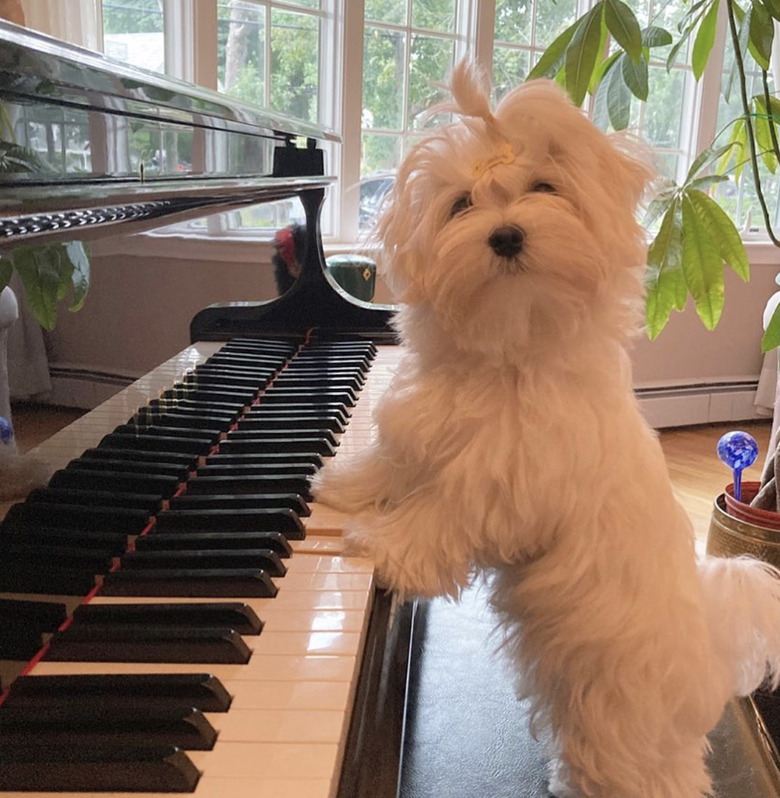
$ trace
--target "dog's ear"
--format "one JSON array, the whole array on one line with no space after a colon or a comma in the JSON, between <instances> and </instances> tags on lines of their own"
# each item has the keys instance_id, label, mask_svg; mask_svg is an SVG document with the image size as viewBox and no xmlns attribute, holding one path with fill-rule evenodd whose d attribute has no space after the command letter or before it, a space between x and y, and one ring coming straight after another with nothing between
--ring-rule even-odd
<instances>
[{"instance_id":1,"label":"dog's ear","mask_svg":"<svg viewBox=\"0 0 780 798\"><path fill-rule=\"evenodd\" d=\"M648 145L638 139L619 133L608 136L610 150L606 155L602 164L606 177L606 185L612 185L619 194L621 201L633 209L639 204L650 182L655 176L656 172L652 164L652 156Z\"/></svg>"}]
</instances>

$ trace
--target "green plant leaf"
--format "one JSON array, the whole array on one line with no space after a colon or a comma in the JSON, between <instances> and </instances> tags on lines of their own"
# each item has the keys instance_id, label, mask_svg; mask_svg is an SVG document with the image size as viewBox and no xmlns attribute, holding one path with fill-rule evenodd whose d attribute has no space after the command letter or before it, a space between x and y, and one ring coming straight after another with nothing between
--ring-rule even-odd
<instances>
[{"instance_id":1,"label":"green plant leaf","mask_svg":"<svg viewBox=\"0 0 780 798\"><path fill-rule=\"evenodd\" d=\"M37 321L47 330L52 330L56 322L56 307L60 291L61 279L61 261L56 248L49 246L37 247L26 245L16 248L13 252L14 266L20 277L24 287L26 296L33 314Z\"/></svg>"},{"instance_id":2,"label":"green plant leaf","mask_svg":"<svg viewBox=\"0 0 780 798\"><path fill-rule=\"evenodd\" d=\"M713 330L720 319L724 302L724 275L723 260L706 227L700 223L690 196L685 195L682 200L683 245L682 268L688 288L694 300L697 312L706 329Z\"/></svg>"},{"instance_id":3,"label":"green plant leaf","mask_svg":"<svg viewBox=\"0 0 780 798\"><path fill-rule=\"evenodd\" d=\"M614 130L623 130L629 126L630 114L631 94L624 81L621 69L615 67L607 76L607 109L610 122ZM629 60L622 53L619 60Z\"/></svg>"},{"instance_id":4,"label":"green plant leaf","mask_svg":"<svg viewBox=\"0 0 780 798\"><path fill-rule=\"evenodd\" d=\"M0 256L0 292L9 284L13 271L13 263L9 260Z\"/></svg>"},{"instance_id":5,"label":"green plant leaf","mask_svg":"<svg viewBox=\"0 0 780 798\"><path fill-rule=\"evenodd\" d=\"M689 190L693 189L702 190L711 186L725 182L729 182L729 177L725 175L713 174L691 180L690 182L686 183L686 189Z\"/></svg>"},{"instance_id":6,"label":"green plant leaf","mask_svg":"<svg viewBox=\"0 0 780 798\"><path fill-rule=\"evenodd\" d=\"M604 16L607 28L616 41L636 64L639 60L642 46L642 33L634 12L624 3L619 0L604 0Z\"/></svg>"},{"instance_id":7,"label":"green plant leaf","mask_svg":"<svg viewBox=\"0 0 780 798\"><path fill-rule=\"evenodd\" d=\"M693 162L686 176L685 183L692 179L703 169L711 164L712 162L722 158L726 152L732 149L735 145L731 142L718 147L709 147L704 149Z\"/></svg>"},{"instance_id":8,"label":"green plant leaf","mask_svg":"<svg viewBox=\"0 0 780 798\"><path fill-rule=\"evenodd\" d=\"M764 6L768 14L775 19L780 20L780 0L762 0Z\"/></svg>"},{"instance_id":9,"label":"green plant leaf","mask_svg":"<svg viewBox=\"0 0 780 798\"><path fill-rule=\"evenodd\" d=\"M649 26L642 31L642 46L650 48L666 46L672 44L673 40L671 33L663 28L656 26Z\"/></svg>"},{"instance_id":10,"label":"green plant leaf","mask_svg":"<svg viewBox=\"0 0 780 798\"><path fill-rule=\"evenodd\" d=\"M778 305L775 310L766 329L762 338L761 345L762 352L767 352L780 346L780 305Z\"/></svg>"},{"instance_id":11,"label":"green plant leaf","mask_svg":"<svg viewBox=\"0 0 780 798\"><path fill-rule=\"evenodd\" d=\"M542 54L539 60L530 71L526 80L542 77L552 77L558 70L559 65L558 63L562 58L573 36L580 24L579 18L568 28L556 38Z\"/></svg>"},{"instance_id":12,"label":"green plant leaf","mask_svg":"<svg viewBox=\"0 0 780 798\"><path fill-rule=\"evenodd\" d=\"M66 255L73 266L71 277L74 295L68 310L73 312L78 311L83 305L87 295L90 281L90 263L88 254L83 243L79 241L73 241L65 244Z\"/></svg>"},{"instance_id":13,"label":"green plant leaf","mask_svg":"<svg viewBox=\"0 0 780 798\"><path fill-rule=\"evenodd\" d=\"M648 85L648 64L643 54L637 64L624 56L621 60L621 70L623 79L633 95L642 101L647 100L649 88Z\"/></svg>"},{"instance_id":14,"label":"green plant leaf","mask_svg":"<svg viewBox=\"0 0 780 798\"><path fill-rule=\"evenodd\" d=\"M585 98L597 60L601 35L603 4L599 3L582 17L569 46L566 51L565 58L566 87L575 105L581 106Z\"/></svg>"},{"instance_id":15,"label":"green plant leaf","mask_svg":"<svg viewBox=\"0 0 780 798\"><path fill-rule=\"evenodd\" d=\"M713 0L712 4L700 23L694 41L691 59L692 68L696 81L700 79L705 67L714 43L717 23L717 16L719 0Z\"/></svg>"},{"instance_id":16,"label":"green plant leaf","mask_svg":"<svg viewBox=\"0 0 780 798\"><path fill-rule=\"evenodd\" d=\"M718 203L704 192L697 190L691 190L685 193L688 198L700 224L706 229L720 256L745 283L750 280L750 267L748 257L740 234L731 219Z\"/></svg>"},{"instance_id":17,"label":"green plant leaf","mask_svg":"<svg viewBox=\"0 0 780 798\"><path fill-rule=\"evenodd\" d=\"M774 150L774 145L772 137L771 127L774 118L770 116L763 96L756 96L751 99L755 108L754 126L753 124L755 138L762 160L769 171L775 173L777 165L777 157Z\"/></svg>"},{"instance_id":18,"label":"green plant leaf","mask_svg":"<svg viewBox=\"0 0 780 798\"><path fill-rule=\"evenodd\" d=\"M680 300L684 306L687 295L685 278L681 268L682 258L682 230L678 203L676 199L668 208L658 233L648 249L648 268L645 285L646 289L646 300L645 317L648 334L651 339L655 339L664 328L673 309L681 309Z\"/></svg>"},{"instance_id":19,"label":"green plant leaf","mask_svg":"<svg viewBox=\"0 0 780 798\"><path fill-rule=\"evenodd\" d=\"M773 21L764 5L754 0L751 6L749 29L749 48L751 53L759 66L765 70L769 70L774 32L774 25Z\"/></svg>"}]
</instances>

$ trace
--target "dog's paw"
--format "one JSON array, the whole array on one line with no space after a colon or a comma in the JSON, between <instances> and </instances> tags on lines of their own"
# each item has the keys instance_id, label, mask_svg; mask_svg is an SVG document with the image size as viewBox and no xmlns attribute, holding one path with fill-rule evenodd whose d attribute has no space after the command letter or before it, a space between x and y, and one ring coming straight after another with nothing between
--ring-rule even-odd
<instances>
[{"instance_id":1,"label":"dog's paw","mask_svg":"<svg viewBox=\"0 0 780 798\"><path fill-rule=\"evenodd\" d=\"M43 486L47 483L53 471L52 467L47 463L29 455L19 455L8 447L0 446L0 500L24 498L34 488Z\"/></svg>"},{"instance_id":2,"label":"dog's paw","mask_svg":"<svg viewBox=\"0 0 780 798\"><path fill-rule=\"evenodd\" d=\"M556 798L584 798L584 795L578 790L571 787L568 781L568 770L565 765L561 760L555 759L548 764L548 793Z\"/></svg>"}]
</instances>

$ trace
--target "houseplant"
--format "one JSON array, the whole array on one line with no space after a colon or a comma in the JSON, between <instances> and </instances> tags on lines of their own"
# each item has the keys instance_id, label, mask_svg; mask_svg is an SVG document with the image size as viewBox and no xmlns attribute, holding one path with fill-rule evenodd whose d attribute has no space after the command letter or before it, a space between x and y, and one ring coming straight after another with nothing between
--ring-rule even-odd
<instances>
[{"instance_id":1,"label":"houseplant","mask_svg":"<svg viewBox=\"0 0 780 798\"><path fill-rule=\"evenodd\" d=\"M631 98L648 99L648 67L652 49L667 48L667 70L683 48L689 46L694 77L700 79L713 48L719 12L725 12L734 58L733 71L726 85L739 92L741 114L695 159L681 185L669 179L661 181L648 208L647 225L655 231L649 248L646 293L646 327L651 338L658 336L674 310L681 311L692 297L700 320L709 329L716 327L724 304L724 262L746 282L749 278L749 263L739 231L710 191L733 174L737 180L753 180L767 234L774 245L780 246L770 218L759 163L774 172L780 160L777 125L780 120L780 100L769 92L769 78L776 21L780 21L780 0L690 0L685 16L674 31L650 23L642 29L633 11L620 0L601 0L577 19L547 49L527 77L552 76L565 87L576 104L581 105L589 93L614 130L628 127ZM780 345L780 312L774 313L761 344L765 352ZM746 66L756 66L761 74L762 92L751 96L747 89Z\"/></svg>"},{"instance_id":2,"label":"houseplant","mask_svg":"<svg viewBox=\"0 0 780 798\"><path fill-rule=\"evenodd\" d=\"M70 309L76 311L82 306L88 290L90 273L88 256L84 246L79 240L66 243L53 243L30 245L6 246L0 243L0 292L7 287L14 272L19 274L31 310L37 321L48 331L54 328L58 303L72 293ZM4 175L33 175L46 173L48 168L44 161L32 150L15 142L12 122L7 110L0 102L0 186Z\"/></svg>"}]
</instances>

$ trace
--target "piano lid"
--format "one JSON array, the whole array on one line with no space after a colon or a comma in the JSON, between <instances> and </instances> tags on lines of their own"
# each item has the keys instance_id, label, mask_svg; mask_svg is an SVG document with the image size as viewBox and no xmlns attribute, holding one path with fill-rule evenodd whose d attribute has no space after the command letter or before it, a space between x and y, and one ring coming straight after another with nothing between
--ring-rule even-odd
<instances>
[{"instance_id":1,"label":"piano lid","mask_svg":"<svg viewBox=\"0 0 780 798\"><path fill-rule=\"evenodd\" d=\"M109 59L104 56L0 20L0 238L10 245L45 240L98 237L120 222L124 232L133 232L214 212L289 197L308 189L326 187L334 178L326 177L321 143L339 141L331 130L260 108L256 108L211 91Z\"/></svg>"}]
</instances>

